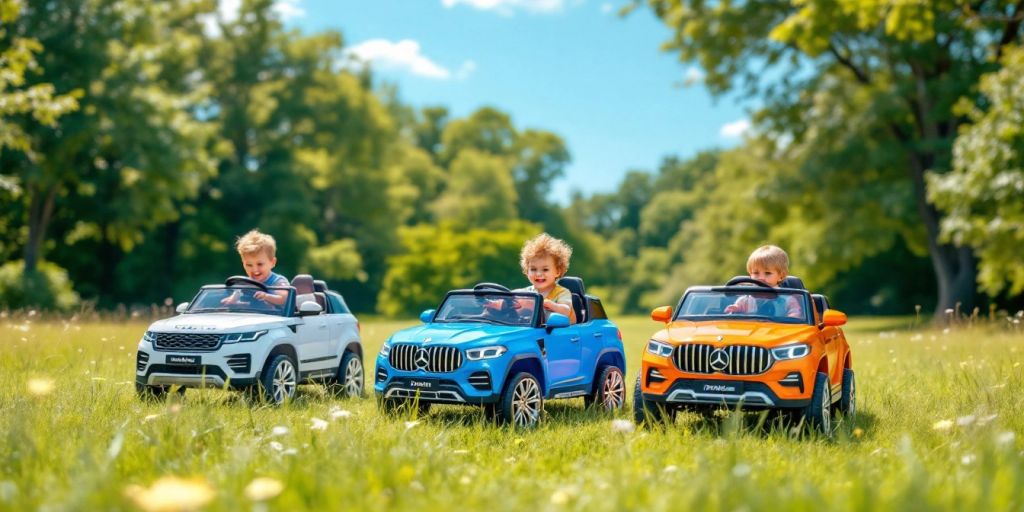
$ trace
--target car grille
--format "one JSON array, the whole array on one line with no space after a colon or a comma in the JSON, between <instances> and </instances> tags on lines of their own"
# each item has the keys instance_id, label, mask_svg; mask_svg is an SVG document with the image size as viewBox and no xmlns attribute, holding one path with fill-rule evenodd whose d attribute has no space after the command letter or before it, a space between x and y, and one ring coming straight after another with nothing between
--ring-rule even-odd
<instances>
[{"instance_id":1,"label":"car grille","mask_svg":"<svg viewBox=\"0 0 1024 512\"><path fill-rule=\"evenodd\" d=\"M219 348L222 338L222 334L180 333L155 333L154 347L158 350L181 350L204 351L212 351Z\"/></svg>"},{"instance_id":2,"label":"car grille","mask_svg":"<svg viewBox=\"0 0 1024 512\"><path fill-rule=\"evenodd\" d=\"M140 372L144 371L149 360L149 356L146 352L138 351L137 356L137 371Z\"/></svg>"},{"instance_id":3,"label":"car grille","mask_svg":"<svg viewBox=\"0 0 1024 512\"><path fill-rule=\"evenodd\" d=\"M391 366L399 370L406 371L422 370L433 373L446 373L456 371L462 364L462 354L460 350L454 347L438 346L425 347L409 344L397 344L392 347L389 356L389 362Z\"/></svg>"},{"instance_id":4,"label":"car grille","mask_svg":"<svg viewBox=\"0 0 1024 512\"><path fill-rule=\"evenodd\" d=\"M719 373L730 375L757 375L765 372L772 366L773 361L768 349L756 346L737 345L721 347L701 344L688 344L677 347L674 352L674 361L678 369L685 372L706 374ZM722 350L721 354L715 353Z\"/></svg>"}]
</instances>

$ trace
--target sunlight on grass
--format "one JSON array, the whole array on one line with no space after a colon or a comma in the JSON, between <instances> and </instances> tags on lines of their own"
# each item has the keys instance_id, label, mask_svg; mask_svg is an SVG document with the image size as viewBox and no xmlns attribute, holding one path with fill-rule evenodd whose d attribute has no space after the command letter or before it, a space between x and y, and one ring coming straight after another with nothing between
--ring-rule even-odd
<instances>
[{"instance_id":1,"label":"sunlight on grass","mask_svg":"<svg viewBox=\"0 0 1024 512\"><path fill-rule=\"evenodd\" d=\"M859 415L856 425L842 424L834 441L792 432L767 414L681 415L674 425L638 430L628 409L612 415L583 409L582 400L547 402L545 421L535 430L518 431L490 424L479 409L440 405L423 417L411 411L388 417L379 413L372 398L337 401L319 387L301 387L296 400L280 408L250 405L237 392L194 390L165 402L140 402L133 388L135 347L145 322L94 323L0 319L0 429L0 509L161 509L167 496L175 496L178 509L244 510L263 503L275 509L356 509L439 510L452 508L503 510L671 510L804 509L876 510L880 508L1019 509L1024 505L1024 418L1021 405L1024 334L993 327L914 329L914 318L854 319L848 329L859 386ZM644 317L617 318L625 338L629 383L635 378L642 347L657 325ZM366 354L375 354L389 333L414 322L374 320L362 323Z\"/></svg>"}]
</instances>

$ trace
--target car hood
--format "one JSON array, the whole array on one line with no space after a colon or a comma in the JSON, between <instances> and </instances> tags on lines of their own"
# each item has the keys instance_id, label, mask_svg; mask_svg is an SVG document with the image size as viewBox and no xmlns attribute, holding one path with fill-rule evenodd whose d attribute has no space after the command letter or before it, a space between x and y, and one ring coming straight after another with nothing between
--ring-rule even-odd
<instances>
[{"instance_id":1,"label":"car hood","mask_svg":"<svg viewBox=\"0 0 1024 512\"><path fill-rule=\"evenodd\" d=\"M795 325L747 321L692 322L686 321L675 321L667 328L659 331L652 337L656 340L674 344L685 343L701 343L728 344L733 343L774 345L788 342L805 340L818 331L817 327L803 324Z\"/></svg>"},{"instance_id":2,"label":"car hood","mask_svg":"<svg viewBox=\"0 0 1024 512\"><path fill-rule=\"evenodd\" d=\"M390 339L390 343L421 343L428 342L432 344L464 345L470 343L483 345L496 342L500 340L505 341L512 337L525 336L533 328L513 326L502 326L479 323L479 324L462 323L444 324L436 324L432 323L405 329L394 334Z\"/></svg>"},{"instance_id":3,"label":"car hood","mask_svg":"<svg viewBox=\"0 0 1024 512\"><path fill-rule=\"evenodd\" d=\"M202 313L200 314L184 314L154 322L149 328L150 331L161 332L227 333L266 329L289 325L297 323L297 319L272 315L244 313Z\"/></svg>"}]
</instances>

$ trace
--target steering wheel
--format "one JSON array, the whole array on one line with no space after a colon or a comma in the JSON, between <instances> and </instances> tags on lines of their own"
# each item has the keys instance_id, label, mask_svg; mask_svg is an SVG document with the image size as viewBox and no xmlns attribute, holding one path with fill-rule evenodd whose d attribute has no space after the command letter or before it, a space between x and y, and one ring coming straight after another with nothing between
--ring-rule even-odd
<instances>
[{"instance_id":1,"label":"steering wheel","mask_svg":"<svg viewBox=\"0 0 1024 512\"><path fill-rule=\"evenodd\" d=\"M225 280L225 286L234 286L240 284L253 286L258 288L262 291L266 292L269 288L263 283L255 280L245 276L231 276Z\"/></svg>"},{"instance_id":2,"label":"steering wheel","mask_svg":"<svg viewBox=\"0 0 1024 512\"><path fill-rule=\"evenodd\" d=\"M502 285L494 283L488 282L483 282L474 286L473 289L475 291L484 291L488 290L506 292L510 292L510 289Z\"/></svg>"},{"instance_id":3,"label":"steering wheel","mask_svg":"<svg viewBox=\"0 0 1024 512\"><path fill-rule=\"evenodd\" d=\"M738 276L729 280L726 284L726 286L732 286L742 284L749 284L759 286L765 288L773 288L765 282L749 277L742 276Z\"/></svg>"}]
</instances>

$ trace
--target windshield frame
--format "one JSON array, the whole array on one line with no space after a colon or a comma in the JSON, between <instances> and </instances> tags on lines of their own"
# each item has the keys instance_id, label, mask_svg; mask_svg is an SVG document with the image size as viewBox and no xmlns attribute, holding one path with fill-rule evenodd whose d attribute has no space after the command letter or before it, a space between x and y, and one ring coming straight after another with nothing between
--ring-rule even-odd
<instances>
[{"instance_id":1,"label":"windshield frame","mask_svg":"<svg viewBox=\"0 0 1024 512\"><path fill-rule=\"evenodd\" d=\"M295 288L291 286L273 286L265 287L266 291L285 290L289 295L279 311L267 310L255 310L221 311L217 309L205 308L201 310L195 310L197 301L202 294L210 290L225 290L230 289L258 291L264 291L264 289L259 287L248 285L236 285L232 286L220 285L204 285L200 289L189 303L188 308L181 314L205 314L220 313L243 314L255 314L284 317L291 317L296 316L295 309Z\"/></svg>"},{"instance_id":2,"label":"windshield frame","mask_svg":"<svg viewBox=\"0 0 1024 512\"><path fill-rule=\"evenodd\" d=\"M688 288L680 298L673 312L672 322L678 320L695 322L729 320L734 321L744 321L778 323L790 325L814 325L814 312L810 292L806 290L798 289L751 286L698 286ZM689 295L699 293L735 293L739 294L762 293L773 293L777 295L794 295L801 298L804 315L801 319L793 318L788 321L773 317L729 314L696 316L690 315L682 315L682 306Z\"/></svg>"},{"instance_id":3,"label":"windshield frame","mask_svg":"<svg viewBox=\"0 0 1024 512\"><path fill-rule=\"evenodd\" d=\"M542 327L539 319L543 317L540 313L543 300L540 294L535 292L521 291L509 291L509 292L487 289L489 290L453 290L448 292L437 307L434 317L430 323L445 324L469 323L522 328L526 327L537 328ZM438 316L444 306L451 298L457 296L492 296L525 297L535 300L531 319L529 324L509 324L497 322L454 321L444 320L438 320Z\"/></svg>"}]
</instances>

